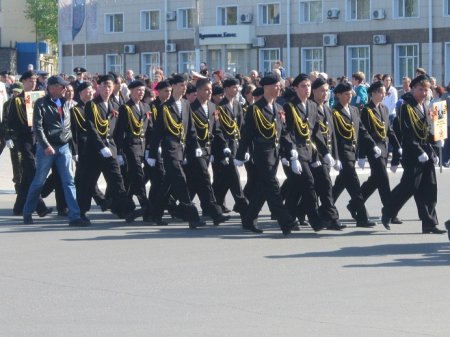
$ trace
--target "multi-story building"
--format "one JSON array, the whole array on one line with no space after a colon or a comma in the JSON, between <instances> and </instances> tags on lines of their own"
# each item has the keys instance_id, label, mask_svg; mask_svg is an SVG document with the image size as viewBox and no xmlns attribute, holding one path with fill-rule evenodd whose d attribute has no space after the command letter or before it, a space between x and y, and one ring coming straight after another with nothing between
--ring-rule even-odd
<instances>
[{"instance_id":1,"label":"multi-story building","mask_svg":"<svg viewBox=\"0 0 450 337\"><path fill-rule=\"evenodd\" d=\"M92 72L116 71L122 73L131 68L137 73L151 75L156 67L161 67L169 73L193 70L201 62L207 62L209 70L221 69L226 72L248 74L252 68L264 73L271 70L275 60L282 60L288 74L293 75L314 70L327 72L332 76L350 75L361 69L369 79L373 73L389 73L393 75L396 85L400 85L403 76L414 76L414 69L421 66L436 76L439 83L449 83L450 76L450 0L264 0L246 1L224 0L165 0L155 1L133 0L87 0L85 25L72 42L70 7L61 9L60 24L62 71L70 73L74 66L85 66ZM66 20L66 25L61 24L61 17Z\"/></svg>"}]
</instances>

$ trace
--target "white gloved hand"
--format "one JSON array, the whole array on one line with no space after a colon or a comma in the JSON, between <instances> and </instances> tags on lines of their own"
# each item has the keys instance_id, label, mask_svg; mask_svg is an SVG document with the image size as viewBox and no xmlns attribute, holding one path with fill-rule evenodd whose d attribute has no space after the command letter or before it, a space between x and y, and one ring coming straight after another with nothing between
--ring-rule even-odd
<instances>
[{"instance_id":1,"label":"white gloved hand","mask_svg":"<svg viewBox=\"0 0 450 337\"><path fill-rule=\"evenodd\" d=\"M377 158L379 158L380 157L382 152L381 153L381 149L377 146L376 145L373 149L374 153L375 153L374 157Z\"/></svg>"},{"instance_id":2,"label":"white gloved hand","mask_svg":"<svg viewBox=\"0 0 450 337\"><path fill-rule=\"evenodd\" d=\"M337 172L338 171L342 170L342 164L340 160L336 160L336 162L334 166L334 168Z\"/></svg>"},{"instance_id":3,"label":"white gloved hand","mask_svg":"<svg viewBox=\"0 0 450 337\"><path fill-rule=\"evenodd\" d=\"M157 151L158 155L161 155L162 154L162 150L161 146L159 146Z\"/></svg>"},{"instance_id":4,"label":"white gloved hand","mask_svg":"<svg viewBox=\"0 0 450 337\"><path fill-rule=\"evenodd\" d=\"M320 161L314 161L316 162L312 162L311 165L313 168L316 168L322 165Z\"/></svg>"},{"instance_id":5,"label":"white gloved hand","mask_svg":"<svg viewBox=\"0 0 450 337\"><path fill-rule=\"evenodd\" d=\"M436 167L439 163L439 161L440 161L438 156L434 156L433 159L434 164Z\"/></svg>"},{"instance_id":6,"label":"white gloved hand","mask_svg":"<svg viewBox=\"0 0 450 337\"><path fill-rule=\"evenodd\" d=\"M7 148L8 147L10 149L14 148L14 143L12 139L8 139L5 144Z\"/></svg>"},{"instance_id":7,"label":"white gloved hand","mask_svg":"<svg viewBox=\"0 0 450 337\"><path fill-rule=\"evenodd\" d=\"M239 159L234 159L233 161L235 166L240 167L244 165L244 161L238 160Z\"/></svg>"},{"instance_id":8,"label":"white gloved hand","mask_svg":"<svg viewBox=\"0 0 450 337\"><path fill-rule=\"evenodd\" d=\"M223 150L223 154L226 156L227 156L231 155L231 151L230 148L226 148Z\"/></svg>"},{"instance_id":9,"label":"white gloved hand","mask_svg":"<svg viewBox=\"0 0 450 337\"><path fill-rule=\"evenodd\" d=\"M418 159L420 163L424 163L428 161L429 159L429 155L428 157L427 153L423 152L418 158Z\"/></svg>"},{"instance_id":10,"label":"white gloved hand","mask_svg":"<svg viewBox=\"0 0 450 337\"><path fill-rule=\"evenodd\" d=\"M124 159L122 155L117 155L117 157L116 158L119 165L120 166L124 166L125 164L125 163Z\"/></svg>"},{"instance_id":11,"label":"white gloved hand","mask_svg":"<svg viewBox=\"0 0 450 337\"><path fill-rule=\"evenodd\" d=\"M291 155L290 159L291 161L293 160L297 160L298 158L298 154L297 150L294 149L290 151L290 155Z\"/></svg>"},{"instance_id":12,"label":"white gloved hand","mask_svg":"<svg viewBox=\"0 0 450 337\"><path fill-rule=\"evenodd\" d=\"M214 155L210 155L210 162L213 163L214 163Z\"/></svg>"},{"instance_id":13,"label":"white gloved hand","mask_svg":"<svg viewBox=\"0 0 450 337\"><path fill-rule=\"evenodd\" d=\"M224 159L225 165L229 165L230 162L229 157L225 157Z\"/></svg>"},{"instance_id":14,"label":"white gloved hand","mask_svg":"<svg viewBox=\"0 0 450 337\"><path fill-rule=\"evenodd\" d=\"M396 165L391 165L390 170L392 171L390 172L396 173L396 172L398 168L398 166Z\"/></svg>"},{"instance_id":15,"label":"white gloved hand","mask_svg":"<svg viewBox=\"0 0 450 337\"><path fill-rule=\"evenodd\" d=\"M78 155L73 155L72 157L73 161L78 162Z\"/></svg>"},{"instance_id":16,"label":"white gloved hand","mask_svg":"<svg viewBox=\"0 0 450 337\"><path fill-rule=\"evenodd\" d=\"M290 166L290 165L289 161L285 158L281 158L281 162L283 166L288 166L286 167Z\"/></svg>"},{"instance_id":17,"label":"white gloved hand","mask_svg":"<svg viewBox=\"0 0 450 337\"><path fill-rule=\"evenodd\" d=\"M332 157L330 153L327 153L324 157L324 159L323 157L325 163L327 164L331 167L335 165L335 161L333 157Z\"/></svg>"},{"instance_id":18,"label":"white gloved hand","mask_svg":"<svg viewBox=\"0 0 450 337\"><path fill-rule=\"evenodd\" d=\"M244 162L248 162L250 159L250 155L247 151L244 156Z\"/></svg>"},{"instance_id":19,"label":"white gloved hand","mask_svg":"<svg viewBox=\"0 0 450 337\"><path fill-rule=\"evenodd\" d=\"M359 169L360 167L363 171L365 167L365 162L367 161L363 158L359 158L361 159L358 159L358 164L357 162Z\"/></svg>"},{"instance_id":20,"label":"white gloved hand","mask_svg":"<svg viewBox=\"0 0 450 337\"><path fill-rule=\"evenodd\" d=\"M401 148L398 149L398 153L401 157L403 153L403 149Z\"/></svg>"},{"instance_id":21,"label":"white gloved hand","mask_svg":"<svg viewBox=\"0 0 450 337\"><path fill-rule=\"evenodd\" d=\"M302 173L302 168L300 163L298 159L294 159L296 160L291 160L291 169L294 174L298 174L298 175Z\"/></svg>"},{"instance_id":22,"label":"white gloved hand","mask_svg":"<svg viewBox=\"0 0 450 337\"><path fill-rule=\"evenodd\" d=\"M144 158L146 161L149 157L149 150L145 150L144 153Z\"/></svg>"},{"instance_id":23,"label":"white gloved hand","mask_svg":"<svg viewBox=\"0 0 450 337\"><path fill-rule=\"evenodd\" d=\"M104 158L107 158L112 157L112 153L110 149L107 147L105 147L100 150L101 154Z\"/></svg>"},{"instance_id":24,"label":"white gloved hand","mask_svg":"<svg viewBox=\"0 0 450 337\"><path fill-rule=\"evenodd\" d=\"M188 162L187 158L184 158L181 164L182 166L183 164L183 166L188 164Z\"/></svg>"},{"instance_id":25,"label":"white gloved hand","mask_svg":"<svg viewBox=\"0 0 450 337\"><path fill-rule=\"evenodd\" d=\"M195 155L197 158L202 156L203 152L202 154L202 150L201 148L197 148L195 151Z\"/></svg>"},{"instance_id":26,"label":"white gloved hand","mask_svg":"<svg viewBox=\"0 0 450 337\"><path fill-rule=\"evenodd\" d=\"M151 167L155 167L156 163L156 159L152 158L147 158L146 160L147 164Z\"/></svg>"},{"instance_id":27,"label":"white gloved hand","mask_svg":"<svg viewBox=\"0 0 450 337\"><path fill-rule=\"evenodd\" d=\"M443 140L439 140L436 142L436 146L440 148L444 147L444 145L445 141Z\"/></svg>"}]
</instances>

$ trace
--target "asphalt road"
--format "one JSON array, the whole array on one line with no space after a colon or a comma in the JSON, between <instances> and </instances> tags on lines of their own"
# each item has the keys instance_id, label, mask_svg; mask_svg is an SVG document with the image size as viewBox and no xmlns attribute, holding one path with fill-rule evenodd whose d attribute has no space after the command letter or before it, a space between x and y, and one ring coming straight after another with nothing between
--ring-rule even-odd
<instances>
[{"instance_id":1,"label":"asphalt road","mask_svg":"<svg viewBox=\"0 0 450 337\"><path fill-rule=\"evenodd\" d=\"M169 337L336 336L395 336L449 336L450 326L450 246L447 235L422 235L414 202L410 200L399 215L405 222L387 231L380 225L372 229L355 228L345 207L348 197L345 192L338 201L341 218L350 225L342 232L323 231L318 234L307 228L284 239L265 206L259 223L266 230L263 236L242 232L237 215L225 225L189 231L185 223L172 223L167 227L144 226L138 222L126 227L123 221L94 207L91 216L94 226L84 229L68 228L66 220L55 215L35 220L35 225L23 226L20 218L10 216L14 198L9 159L5 150L0 162L0 336L15 337L103 336L114 337ZM450 217L449 197L450 169L439 175L439 191L438 215L442 223ZM366 203L371 216L380 216L380 202L377 194ZM393 186L400 179L401 171L391 175ZM363 181L367 176L367 170L359 176ZM46 202L55 205L51 195Z\"/></svg>"}]
</instances>

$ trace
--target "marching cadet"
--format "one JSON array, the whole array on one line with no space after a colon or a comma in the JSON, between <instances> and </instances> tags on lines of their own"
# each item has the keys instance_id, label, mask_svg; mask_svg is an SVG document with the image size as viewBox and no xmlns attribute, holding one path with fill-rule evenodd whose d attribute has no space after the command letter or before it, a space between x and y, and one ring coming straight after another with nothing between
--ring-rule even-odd
<instances>
[{"instance_id":1,"label":"marching cadet","mask_svg":"<svg viewBox=\"0 0 450 337\"><path fill-rule=\"evenodd\" d=\"M438 222L436 210L437 196L437 185L435 167L439 161L438 156L434 153L433 144L442 148L444 141L440 140L436 144L433 140L433 136L430 132L427 120L427 106L424 104L430 87L430 78L426 75L420 75L413 79L410 85L411 89L411 94L403 96L404 101L400 109L399 119L402 136L402 165L404 169L400 183L392 190L390 202L382 208L382 222L385 227L389 227L390 221L398 212L410 197L414 195L419 215L422 222L422 234L442 234L447 231L438 228Z\"/></svg>"},{"instance_id":2,"label":"marching cadet","mask_svg":"<svg viewBox=\"0 0 450 337\"><path fill-rule=\"evenodd\" d=\"M360 146L359 153L358 166L363 169L365 165L365 158L366 152L371 169L369 178L361 185L361 192L365 202L373 193L377 188L379 193L382 204L385 206L389 204L391 195L389 180L387 172L388 146L388 140L393 146L393 150L401 155L402 151L400 144L389 122L389 112L386 106L382 102L386 93L386 89L380 80L371 84L368 90L370 101L361 111L361 121L371 137L381 151L381 155L377 157L373 151L367 150ZM391 219L391 223L401 224L402 222L396 217ZM351 203L346 207L350 210L355 210Z\"/></svg>"},{"instance_id":3,"label":"marching cadet","mask_svg":"<svg viewBox=\"0 0 450 337\"><path fill-rule=\"evenodd\" d=\"M22 179L13 209L14 215L21 215L27 197L28 191L35 174L36 169L35 162L35 141L32 129L28 124L28 120L25 101L25 92L29 91L33 91L36 85L36 74L30 70L21 75L20 81L23 85L23 92L14 98L10 105L10 109L8 115L8 128L13 132L17 142L14 144L18 149L21 155L22 175ZM52 212L52 208L47 208L43 200L39 197L36 209L39 216L42 217Z\"/></svg>"},{"instance_id":4,"label":"marching cadet","mask_svg":"<svg viewBox=\"0 0 450 337\"><path fill-rule=\"evenodd\" d=\"M119 114L113 136L117 147L117 159L120 166L126 163L128 172L127 172L129 183L128 195L131 200L134 194L138 200L142 210L142 214L147 213L148 203L144 180L144 173L142 167L145 145L143 141L150 114L149 106L142 102L145 91L145 83L139 80L134 80L128 86L130 93L130 99L119 108Z\"/></svg>"},{"instance_id":5,"label":"marching cadet","mask_svg":"<svg viewBox=\"0 0 450 337\"><path fill-rule=\"evenodd\" d=\"M192 112L192 117L196 130L198 142L202 151L202 156L196 157L188 154L186 169L186 174L191 200L198 194L204 214L208 214L213 220L214 225L218 225L222 222L229 220L230 216L224 216L221 207L217 202L212 189L210 175L208 170L210 159L213 128L217 126L214 115L216 106L210 101L212 90L212 85L208 79L197 79L196 84L197 99L191 104Z\"/></svg>"},{"instance_id":6,"label":"marching cadet","mask_svg":"<svg viewBox=\"0 0 450 337\"><path fill-rule=\"evenodd\" d=\"M225 210L224 202L226 195L229 189L235 201L233 210L238 213L245 212L248 202L242 191L239 173L233 161L236 153L241 135L241 129L243 122L243 114L242 107L236 99L239 89L239 80L232 78L224 80L223 85L225 96L217 106L218 116L218 127L214 129L214 136L212 148L212 154L215 160L212 164L213 172L213 189L218 203Z\"/></svg>"},{"instance_id":7,"label":"marching cadet","mask_svg":"<svg viewBox=\"0 0 450 337\"><path fill-rule=\"evenodd\" d=\"M351 202L355 209L357 222L356 227L372 227L376 225L376 222L369 221L362 194L359 179L355 169L356 153L356 147L358 143L373 152L375 157L381 156L381 151L369 135L360 120L359 111L356 107L349 105L352 97L352 86L348 83L341 83L334 89L335 99L335 105L332 111L338 150L339 160L336 161L335 168L340 171L333 187L333 198L335 202L345 188L351 196Z\"/></svg>"},{"instance_id":8,"label":"marching cadet","mask_svg":"<svg viewBox=\"0 0 450 337\"><path fill-rule=\"evenodd\" d=\"M146 162L153 168L156 164L156 159L158 155L158 149L160 146L168 183L168 187L158 198L159 201L167 197L168 193L171 191L176 199L180 202L180 206L183 212L183 218L189 222L189 228L194 229L205 225L205 222L200 220L197 208L191 201L185 175L181 164L185 160L187 151L193 151L196 158L202 156L202 151L198 144L196 132L192 119L192 111L187 101L182 98L186 91L187 83L185 77L178 74L174 74L169 81L172 87L172 97L158 108L158 116L154 125L150 142L149 151L149 156Z\"/></svg>"},{"instance_id":9,"label":"marching cadet","mask_svg":"<svg viewBox=\"0 0 450 337\"><path fill-rule=\"evenodd\" d=\"M109 99L112 93L115 78L111 75L103 75L98 78L98 89L99 95L96 97L85 106L85 115L88 138L87 139L86 153L89 167L83 181L81 192L79 196L80 203L87 204L91 199L94 193L96 185L101 172L103 174L110 192L109 196L112 200L112 206L119 216L124 216L128 223L138 216L133 210L135 206L132 200L128 198L118 163L116 159L116 147L112 137L110 122L113 117L113 106Z\"/></svg>"},{"instance_id":10,"label":"marching cadet","mask_svg":"<svg viewBox=\"0 0 450 337\"><path fill-rule=\"evenodd\" d=\"M257 227L257 216L266 200L272 213L278 222L284 235L289 235L293 227L299 226L297 222L290 214L284 205L276 175L279 162L280 142L286 142L280 115L282 107L278 104L275 101L279 94L281 89L278 78L272 75L267 75L260 82L264 89L264 96L250 107L246 114L245 121L242 133L242 138L234 161L236 166L242 166L248 158L248 148L253 145L254 161L257 168L256 174L258 182L252 192L249 205L246 211L241 213L242 225L244 230L248 230L255 233L261 233L264 231Z\"/></svg>"}]
</instances>

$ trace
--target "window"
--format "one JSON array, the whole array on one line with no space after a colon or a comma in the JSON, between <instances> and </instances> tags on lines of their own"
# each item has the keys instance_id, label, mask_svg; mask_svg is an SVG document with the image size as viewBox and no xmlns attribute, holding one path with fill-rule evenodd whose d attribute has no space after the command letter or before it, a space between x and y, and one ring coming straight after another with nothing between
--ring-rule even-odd
<instances>
[{"instance_id":1,"label":"window","mask_svg":"<svg viewBox=\"0 0 450 337\"><path fill-rule=\"evenodd\" d=\"M450 16L450 0L443 0L444 2L444 16Z\"/></svg>"},{"instance_id":2,"label":"window","mask_svg":"<svg viewBox=\"0 0 450 337\"><path fill-rule=\"evenodd\" d=\"M218 7L217 10L217 25L236 25L238 22L238 7L236 6L229 6L225 7Z\"/></svg>"},{"instance_id":3,"label":"window","mask_svg":"<svg viewBox=\"0 0 450 337\"><path fill-rule=\"evenodd\" d=\"M259 59L260 71L262 75L263 75L272 71L275 62L279 60L280 60L280 49L276 48L271 48L273 49L260 49L259 52Z\"/></svg>"},{"instance_id":4,"label":"window","mask_svg":"<svg viewBox=\"0 0 450 337\"><path fill-rule=\"evenodd\" d=\"M160 28L160 11L156 10L152 10L148 11L141 11L141 31L148 31L159 30Z\"/></svg>"},{"instance_id":5,"label":"window","mask_svg":"<svg viewBox=\"0 0 450 337\"><path fill-rule=\"evenodd\" d=\"M317 22L321 22L322 20L322 0L318 1L300 1L300 23Z\"/></svg>"},{"instance_id":6,"label":"window","mask_svg":"<svg viewBox=\"0 0 450 337\"><path fill-rule=\"evenodd\" d=\"M120 74L124 73L123 72L123 69L122 56L117 54L107 54L106 57L106 72L116 72Z\"/></svg>"},{"instance_id":7,"label":"window","mask_svg":"<svg viewBox=\"0 0 450 337\"><path fill-rule=\"evenodd\" d=\"M184 9L178 9L177 20L177 25L178 29L186 29L193 28L194 24L194 16L195 12L193 8L186 8Z\"/></svg>"},{"instance_id":8,"label":"window","mask_svg":"<svg viewBox=\"0 0 450 337\"><path fill-rule=\"evenodd\" d=\"M106 14L105 17L105 32L108 33L114 33L123 32L123 22L124 24L123 14Z\"/></svg>"},{"instance_id":9,"label":"window","mask_svg":"<svg viewBox=\"0 0 450 337\"><path fill-rule=\"evenodd\" d=\"M366 79L368 79L371 77L370 72L370 48L367 46L352 46L347 48L347 75L350 80L353 73L360 71L364 72Z\"/></svg>"},{"instance_id":10,"label":"window","mask_svg":"<svg viewBox=\"0 0 450 337\"><path fill-rule=\"evenodd\" d=\"M415 77L415 69L419 67L419 44L403 44L401 45L395 45L394 53L395 67L395 86L401 86L401 79L406 76L413 78Z\"/></svg>"},{"instance_id":11,"label":"window","mask_svg":"<svg viewBox=\"0 0 450 337\"><path fill-rule=\"evenodd\" d=\"M195 52L191 51L184 51L178 53L179 62L179 67L178 72L181 73L190 73L190 71L195 70Z\"/></svg>"},{"instance_id":12,"label":"window","mask_svg":"<svg viewBox=\"0 0 450 337\"><path fill-rule=\"evenodd\" d=\"M246 65L244 51L242 50L231 50L226 52L226 63L225 68L227 73L235 74L240 73L246 73L248 72L246 68L244 68Z\"/></svg>"},{"instance_id":13,"label":"window","mask_svg":"<svg viewBox=\"0 0 450 337\"><path fill-rule=\"evenodd\" d=\"M309 73L313 71L317 71L322 72L324 71L323 62L323 48L301 48L301 68L302 73Z\"/></svg>"},{"instance_id":14,"label":"window","mask_svg":"<svg viewBox=\"0 0 450 337\"><path fill-rule=\"evenodd\" d=\"M259 13L259 21L260 25L276 25L280 24L280 6L277 2L273 4L260 4L258 13Z\"/></svg>"},{"instance_id":15,"label":"window","mask_svg":"<svg viewBox=\"0 0 450 337\"><path fill-rule=\"evenodd\" d=\"M347 20L366 20L370 19L370 0L347 0Z\"/></svg>"},{"instance_id":16,"label":"window","mask_svg":"<svg viewBox=\"0 0 450 337\"><path fill-rule=\"evenodd\" d=\"M399 18L403 18L418 17L419 5L419 0L394 0L394 17Z\"/></svg>"},{"instance_id":17,"label":"window","mask_svg":"<svg viewBox=\"0 0 450 337\"><path fill-rule=\"evenodd\" d=\"M160 53L158 52L150 52L148 53L142 53L141 56L141 73L148 75L153 81L155 70L159 68L160 68Z\"/></svg>"}]
</instances>

